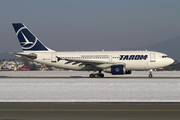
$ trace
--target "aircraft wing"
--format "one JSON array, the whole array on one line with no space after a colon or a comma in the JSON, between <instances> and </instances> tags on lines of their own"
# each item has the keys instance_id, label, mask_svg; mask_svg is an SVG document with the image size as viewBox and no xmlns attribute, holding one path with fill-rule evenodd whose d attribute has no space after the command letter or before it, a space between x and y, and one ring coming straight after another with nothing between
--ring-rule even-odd
<instances>
[{"instance_id":1,"label":"aircraft wing","mask_svg":"<svg viewBox=\"0 0 180 120\"><path fill-rule=\"evenodd\" d=\"M68 61L64 64L70 64L71 62L72 65L79 64L79 66L84 65L91 65L98 68L105 68L109 67L113 65L125 65L125 63L119 62L108 62L104 61L92 60L78 59L60 59L63 60Z\"/></svg>"}]
</instances>

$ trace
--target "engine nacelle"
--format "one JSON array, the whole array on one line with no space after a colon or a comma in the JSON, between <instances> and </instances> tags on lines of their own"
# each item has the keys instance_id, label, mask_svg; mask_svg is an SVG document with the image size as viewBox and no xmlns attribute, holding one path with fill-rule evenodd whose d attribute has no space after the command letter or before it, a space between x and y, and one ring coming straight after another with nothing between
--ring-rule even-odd
<instances>
[{"instance_id":1,"label":"engine nacelle","mask_svg":"<svg viewBox=\"0 0 180 120\"><path fill-rule=\"evenodd\" d=\"M108 73L112 73L112 75L121 75L126 73L126 70L124 65L112 65L112 66L105 69L103 69L103 71Z\"/></svg>"}]
</instances>

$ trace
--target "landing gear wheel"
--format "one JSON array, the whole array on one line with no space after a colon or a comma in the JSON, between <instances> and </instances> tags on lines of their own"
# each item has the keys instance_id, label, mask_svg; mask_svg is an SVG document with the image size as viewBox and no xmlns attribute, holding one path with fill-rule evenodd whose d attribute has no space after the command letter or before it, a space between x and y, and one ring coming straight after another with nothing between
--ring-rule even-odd
<instances>
[{"instance_id":1,"label":"landing gear wheel","mask_svg":"<svg viewBox=\"0 0 180 120\"><path fill-rule=\"evenodd\" d=\"M151 74L149 74L149 78L152 78L154 76Z\"/></svg>"},{"instance_id":2,"label":"landing gear wheel","mask_svg":"<svg viewBox=\"0 0 180 120\"><path fill-rule=\"evenodd\" d=\"M90 74L89 77L92 78L103 78L104 76L104 74L102 73L98 73L94 74Z\"/></svg>"},{"instance_id":3,"label":"landing gear wheel","mask_svg":"<svg viewBox=\"0 0 180 120\"><path fill-rule=\"evenodd\" d=\"M104 74L103 75L102 73L98 75L102 78L104 77Z\"/></svg>"},{"instance_id":4,"label":"landing gear wheel","mask_svg":"<svg viewBox=\"0 0 180 120\"><path fill-rule=\"evenodd\" d=\"M95 77L94 74L90 74L89 76L90 78L94 78Z\"/></svg>"},{"instance_id":5,"label":"landing gear wheel","mask_svg":"<svg viewBox=\"0 0 180 120\"><path fill-rule=\"evenodd\" d=\"M99 78L100 77L99 74L95 74L94 76L95 78Z\"/></svg>"},{"instance_id":6,"label":"landing gear wheel","mask_svg":"<svg viewBox=\"0 0 180 120\"><path fill-rule=\"evenodd\" d=\"M154 76L152 75L153 69L150 69L149 72L149 78L152 78Z\"/></svg>"}]
</instances>

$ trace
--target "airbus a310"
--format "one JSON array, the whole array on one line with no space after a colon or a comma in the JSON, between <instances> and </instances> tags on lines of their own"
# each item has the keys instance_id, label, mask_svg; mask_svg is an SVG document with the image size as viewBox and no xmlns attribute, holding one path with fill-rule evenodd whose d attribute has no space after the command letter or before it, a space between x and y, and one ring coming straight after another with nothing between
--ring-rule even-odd
<instances>
[{"instance_id":1,"label":"airbus a310","mask_svg":"<svg viewBox=\"0 0 180 120\"><path fill-rule=\"evenodd\" d=\"M119 75L130 74L134 70L149 70L149 78L153 77L152 73L153 69L161 68L169 65L173 63L174 61L173 59L168 57L166 54L158 52L152 51L103 51L71 52L58 52L47 47L23 24L21 23L15 23L11 24L13 25L15 32L18 38L23 51L24 52L10 53L20 57L24 57L37 62L45 64L51 66L70 70L83 71L94 71L88 76L92 78L104 77L103 71L104 72L110 73L113 75Z\"/></svg>"}]
</instances>

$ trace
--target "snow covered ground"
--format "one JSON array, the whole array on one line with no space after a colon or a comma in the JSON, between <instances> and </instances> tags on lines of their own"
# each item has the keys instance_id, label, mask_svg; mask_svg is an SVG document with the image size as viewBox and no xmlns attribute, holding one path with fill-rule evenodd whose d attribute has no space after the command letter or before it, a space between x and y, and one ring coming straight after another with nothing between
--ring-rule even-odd
<instances>
[{"instance_id":1,"label":"snow covered ground","mask_svg":"<svg viewBox=\"0 0 180 120\"><path fill-rule=\"evenodd\" d=\"M87 77L91 73L85 72L73 72L75 71L68 72L62 71L64 72L58 71L47 71L41 72L37 71L21 72L0 72L0 76L37 76L60 77L62 76L67 78L44 78L39 79L27 78L4 78L0 77L0 102L180 102L180 78L170 78L166 79L156 78L151 79L149 78L146 79L142 78L128 78L131 77L147 77L148 71L143 72L138 70L131 75L125 75L129 77L120 79L116 78L105 78L101 79L91 78L69 78L67 77L74 76L80 76ZM180 77L180 72L171 72L153 72L154 77ZM105 74L105 76L112 77L110 74Z\"/></svg>"}]
</instances>

